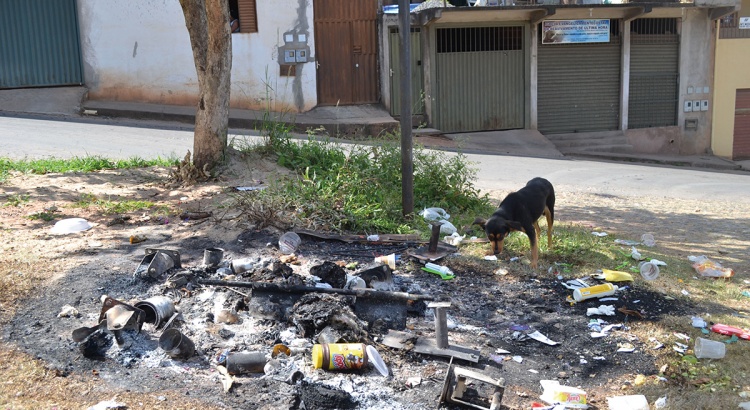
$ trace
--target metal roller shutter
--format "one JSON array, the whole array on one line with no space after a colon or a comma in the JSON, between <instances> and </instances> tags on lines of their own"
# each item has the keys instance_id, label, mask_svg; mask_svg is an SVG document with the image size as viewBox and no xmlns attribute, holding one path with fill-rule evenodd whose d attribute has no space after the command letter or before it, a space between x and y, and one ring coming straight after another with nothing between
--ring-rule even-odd
<instances>
[{"instance_id":1,"label":"metal roller shutter","mask_svg":"<svg viewBox=\"0 0 750 410\"><path fill-rule=\"evenodd\" d=\"M524 28L520 26L504 26L500 27L478 27L440 28L436 30L436 65L434 126L446 132L458 132L523 128L525 111Z\"/></svg>"},{"instance_id":2,"label":"metal roller shutter","mask_svg":"<svg viewBox=\"0 0 750 410\"><path fill-rule=\"evenodd\" d=\"M733 147L732 160L750 159L750 89L739 89L736 91L735 114Z\"/></svg>"},{"instance_id":3,"label":"metal roller shutter","mask_svg":"<svg viewBox=\"0 0 750 410\"><path fill-rule=\"evenodd\" d=\"M541 44L541 34L538 55L538 130L543 133L564 133L619 130L621 58L621 40L618 21L612 19L612 30L609 43L579 44Z\"/></svg>"},{"instance_id":4,"label":"metal roller shutter","mask_svg":"<svg viewBox=\"0 0 750 410\"><path fill-rule=\"evenodd\" d=\"M676 19L637 19L631 23L631 47L628 127L632 129L676 125L677 121L679 57L679 36L676 30Z\"/></svg>"}]
</instances>

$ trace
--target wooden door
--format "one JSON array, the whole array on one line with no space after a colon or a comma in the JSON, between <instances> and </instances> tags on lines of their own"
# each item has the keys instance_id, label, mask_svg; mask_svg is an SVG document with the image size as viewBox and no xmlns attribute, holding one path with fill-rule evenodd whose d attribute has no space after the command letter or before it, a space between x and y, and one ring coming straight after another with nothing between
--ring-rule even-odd
<instances>
[{"instance_id":1,"label":"wooden door","mask_svg":"<svg viewBox=\"0 0 750 410\"><path fill-rule=\"evenodd\" d=\"M314 0L314 21L318 95L318 105L348 105L378 102L377 31L377 0L344 1L340 0Z\"/></svg>"}]
</instances>

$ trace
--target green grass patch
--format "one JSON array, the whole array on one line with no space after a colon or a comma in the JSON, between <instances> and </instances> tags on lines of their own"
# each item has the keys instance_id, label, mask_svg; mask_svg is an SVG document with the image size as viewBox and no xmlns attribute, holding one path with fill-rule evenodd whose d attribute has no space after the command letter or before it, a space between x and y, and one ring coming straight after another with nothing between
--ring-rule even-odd
<instances>
[{"instance_id":1,"label":"green grass patch","mask_svg":"<svg viewBox=\"0 0 750 410\"><path fill-rule=\"evenodd\" d=\"M30 159L14 160L7 158L0 158L0 182L6 181L12 171L23 173L40 174L55 173L78 172L91 172L108 169L123 169L140 168L154 166L174 166L180 161L175 158L159 158L147 160L137 157L121 160L115 160L109 159L99 156L87 156L85 157L75 157L68 159L49 158L43 159Z\"/></svg>"},{"instance_id":2,"label":"green grass patch","mask_svg":"<svg viewBox=\"0 0 750 410\"><path fill-rule=\"evenodd\" d=\"M19 194L9 194L11 195L6 195L4 199L3 206L10 206L17 207L30 201L29 195Z\"/></svg>"},{"instance_id":3,"label":"green grass patch","mask_svg":"<svg viewBox=\"0 0 750 410\"><path fill-rule=\"evenodd\" d=\"M137 200L120 200L108 198L101 198L91 194L82 194L77 201L72 204L72 207L79 208L86 208L95 207L105 215L120 214L144 210L152 210L159 214L164 214L168 213L168 208L163 206L155 208L155 203L149 201Z\"/></svg>"}]
</instances>

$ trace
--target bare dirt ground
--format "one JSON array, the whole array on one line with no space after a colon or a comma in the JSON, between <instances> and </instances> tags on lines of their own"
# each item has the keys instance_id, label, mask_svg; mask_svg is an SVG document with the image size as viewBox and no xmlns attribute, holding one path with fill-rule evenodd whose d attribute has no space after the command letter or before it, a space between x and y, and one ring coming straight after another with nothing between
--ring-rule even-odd
<instances>
[{"instance_id":1,"label":"bare dirt ground","mask_svg":"<svg viewBox=\"0 0 750 410\"><path fill-rule=\"evenodd\" d=\"M219 271L202 267L205 248L224 248L224 261L250 257L255 268L232 278L245 281L270 280L280 283L313 283L309 271L324 262L359 263L351 274L373 265L373 256L396 252L404 259L395 272L390 290L425 295L453 303L448 313L451 343L480 351L479 363L456 362L505 381L504 407L511 409L528 408L540 395L539 380L550 379L586 390L593 408L606 408L606 396L626 394L636 374L656 379L663 350L652 349L656 342L642 336L649 333L666 344L663 322L687 320L693 315L732 313L732 308L720 302L696 305L689 297L664 297L681 285L669 280L669 268L649 287L639 280L621 294L615 305L642 312L643 319L619 314L604 320L625 326L600 339L590 339L586 309L599 304L569 304L565 297L570 294L547 269L552 263L543 254L536 272L506 255L499 263L469 256L453 255L440 262L452 268L457 278L446 281L423 271L404 252L415 244L399 245L339 242L303 236L295 261L281 263L277 242L282 231L271 228L261 230L231 206L232 187L258 185L281 172L275 165L258 159L241 160L219 181L186 187L169 187L166 169L148 169L81 174L17 175L0 187L4 198L24 198L15 206L0 207L4 284L0 290L21 289L17 295L3 295L1 345L2 357L25 363L31 357L35 363L16 367L12 378L7 372L0 403L3 408L84 408L112 398L131 408L307 408L416 409L437 408L448 364L446 359L381 345L386 328L351 320L340 329L368 330L359 339L378 348L390 372L385 378L371 366L352 372L328 372L312 368L309 349L324 326L337 324L329 317L315 318L312 332L301 324L315 314L300 308L289 320L276 314L258 314L268 306L254 306L248 289L196 285L194 281L174 290L165 285L169 274L152 280L135 274L148 248L179 250L183 271L204 279L225 279ZM665 197L628 198L580 192L558 192L557 214L560 222L608 232L612 238L637 239L646 231L655 235L659 251L681 256L707 254L737 271L734 281L746 281L749 265L746 255L750 247L750 211L722 202L677 202ZM126 331L126 344L120 347L108 333L95 333L96 339L78 344L71 339L73 329L96 324L104 295L132 304L162 293L173 299L181 316L177 328L194 342L196 354L187 360L170 359L157 345L161 331L146 323L140 333ZM274 361L267 374L238 375L230 391L224 392L216 363L222 352L269 352L278 342L297 348L301 353ZM113 200L147 200L169 208L169 212L135 212L127 215L104 215L97 206L72 207L85 193ZM432 310L411 308L406 330L415 336L435 337ZM56 236L49 232L55 221L71 217L84 218L94 226L85 232ZM522 336L536 329L558 344L550 346ZM332 297L318 302L320 312L344 302ZM43 211L55 211L53 222L28 218ZM186 212L210 212L211 217L199 219L180 218ZM67 304L80 313L66 318L57 316ZM305 377L295 384L288 381L295 370ZM237 315L228 321L219 318L224 310ZM636 349L631 353L617 352L622 346ZM146 238L142 243L130 243L133 236ZM351 315L346 306L337 311L339 315Z\"/></svg>"}]
</instances>

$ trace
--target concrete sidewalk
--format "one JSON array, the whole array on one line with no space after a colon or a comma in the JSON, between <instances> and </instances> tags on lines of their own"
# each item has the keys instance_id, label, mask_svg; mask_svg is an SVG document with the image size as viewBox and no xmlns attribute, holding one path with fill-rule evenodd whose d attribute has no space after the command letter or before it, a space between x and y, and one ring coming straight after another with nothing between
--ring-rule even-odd
<instances>
[{"instance_id":1,"label":"concrete sidewalk","mask_svg":"<svg viewBox=\"0 0 750 410\"><path fill-rule=\"evenodd\" d=\"M750 161L734 162L710 155L688 156L676 156L593 152L584 156L566 157L543 135L535 130L514 130L444 134L437 130L414 129L413 133L415 142L430 148L472 153L558 159L565 158L642 163L724 170L750 170ZM0 90L0 115L14 116L37 116L74 118L81 121L108 119L125 119L141 121L145 127L152 121L179 123L182 128L193 127L195 107L109 101L86 101L86 87L56 87L29 89ZM329 135L339 138L348 139L397 131L399 124L386 110L377 105L358 105L353 106L319 107L304 113L281 113L266 111L231 109L229 124L231 129L258 130L269 121L286 123L294 132L303 133L324 131Z\"/></svg>"}]
</instances>

